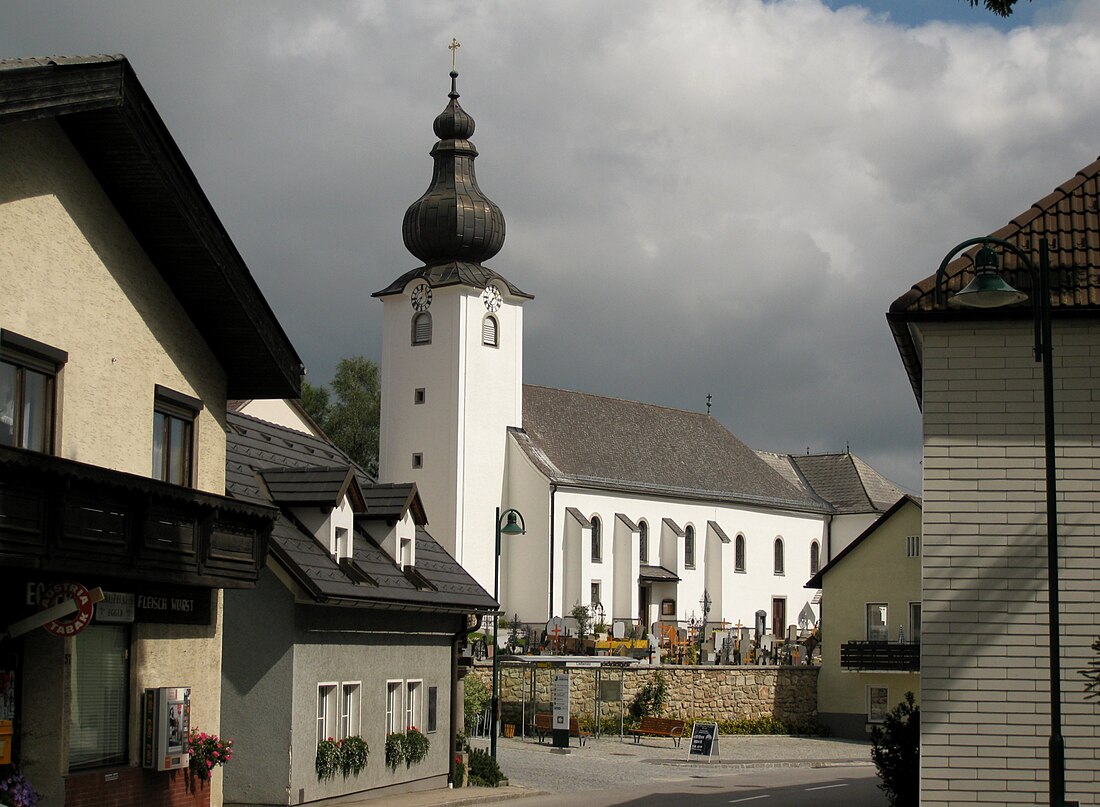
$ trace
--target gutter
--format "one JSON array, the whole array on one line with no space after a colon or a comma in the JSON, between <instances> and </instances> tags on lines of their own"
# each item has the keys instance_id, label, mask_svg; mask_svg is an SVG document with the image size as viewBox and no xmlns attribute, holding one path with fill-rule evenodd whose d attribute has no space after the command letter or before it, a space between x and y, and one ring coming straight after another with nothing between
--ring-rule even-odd
<instances>
[{"instance_id":1,"label":"gutter","mask_svg":"<svg viewBox=\"0 0 1100 807\"><path fill-rule=\"evenodd\" d=\"M547 620L551 619L555 614L553 612L554 578L555 522L555 499L558 487L557 483L551 483L550 488L549 549L548 567L549 569L549 581L547 611Z\"/></svg>"}]
</instances>

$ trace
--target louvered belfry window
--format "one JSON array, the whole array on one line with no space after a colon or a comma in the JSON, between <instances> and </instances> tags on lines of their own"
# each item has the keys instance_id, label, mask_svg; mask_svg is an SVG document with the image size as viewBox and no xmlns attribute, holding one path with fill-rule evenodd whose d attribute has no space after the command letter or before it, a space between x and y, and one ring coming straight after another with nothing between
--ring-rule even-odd
<instances>
[{"instance_id":1,"label":"louvered belfry window","mask_svg":"<svg viewBox=\"0 0 1100 807\"><path fill-rule=\"evenodd\" d=\"M489 346L498 346L498 323L495 317L491 316L487 316L483 319L482 334L483 344Z\"/></svg>"},{"instance_id":2,"label":"louvered belfry window","mask_svg":"<svg viewBox=\"0 0 1100 807\"><path fill-rule=\"evenodd\" d=\"M431 314L426 312L422 312L415 315L412 322L412 345L430 344L432 336L432 323Z\"/></svg>"}]
</instances>

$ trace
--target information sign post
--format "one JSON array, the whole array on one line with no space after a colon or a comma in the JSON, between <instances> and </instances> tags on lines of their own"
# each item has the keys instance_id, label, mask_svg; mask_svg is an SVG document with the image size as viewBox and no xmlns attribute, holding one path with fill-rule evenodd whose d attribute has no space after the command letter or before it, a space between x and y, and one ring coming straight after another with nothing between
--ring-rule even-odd
<instances>
[{"instance_id":1,"label":"information sign post","mask_svg":"<svg viewBox=\"0 0 1100 807\"><path fill-rule=\"evenodd\" d=\"M720 758L718 726L716 722L705 723L696 721L693 725L688 757L699 756L707 757L707 761L712 761L716 757Z\"/></svg>"},{"instance_id":2,"label":"information sign post","mask_svg":"<svg viewBox=\"0 0 1100 807\"><path fill-rule=\"evenodd\" d=\"M569 748L570 708L570 677L568 673L559 673L554 675L553 681L552 698L553 709L552 714L552 739L554 748Z\"/></svg>"}]
</instances>

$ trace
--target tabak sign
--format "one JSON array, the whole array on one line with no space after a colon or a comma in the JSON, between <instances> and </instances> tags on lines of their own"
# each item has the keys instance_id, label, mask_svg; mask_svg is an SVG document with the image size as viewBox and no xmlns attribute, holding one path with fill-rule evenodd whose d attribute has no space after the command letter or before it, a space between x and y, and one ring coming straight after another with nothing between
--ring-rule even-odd
<instances>
[{"instance_id":1,"label":"tabak sign","mask_svg":"<svg viewBox=\"0 0 1100 807\"><path fill-rule=\"evenodd\" d=\"M39 596L39 608L42 616L52 609L63 609L68 611L69 603L75 604L75 610L47 622L42 626L50 633L60 637L73 636L82 631L91 621L94 614L94 607L97 600L89 590L79 583L67 582L47 584ZM102 592L97 599L102 600Z\"/></svg>"}]
</instances>

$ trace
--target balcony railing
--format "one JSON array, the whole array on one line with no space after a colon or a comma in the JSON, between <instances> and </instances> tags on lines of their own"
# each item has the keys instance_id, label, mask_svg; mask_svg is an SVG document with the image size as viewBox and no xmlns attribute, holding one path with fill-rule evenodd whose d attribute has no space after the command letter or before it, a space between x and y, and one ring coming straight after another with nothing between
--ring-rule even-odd
<instances>
[{"instance_id":1,"label":"balcony railing","mask_svg":"<svg viewBox=\"0 0 1100 807\"><path fill-rule=\"evenodd\" d=\"M875 641L853 641L841 644L841 667L850 670L879 671L920 671L920 642L908 643L894 643Z\"/></svg>"}]
</instances>

